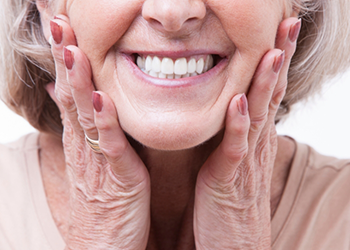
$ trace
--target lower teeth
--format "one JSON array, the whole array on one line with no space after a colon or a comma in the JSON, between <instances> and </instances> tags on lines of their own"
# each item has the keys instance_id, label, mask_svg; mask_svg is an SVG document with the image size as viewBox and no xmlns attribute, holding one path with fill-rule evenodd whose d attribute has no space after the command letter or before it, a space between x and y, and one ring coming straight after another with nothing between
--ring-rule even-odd
<instances>
[{"instance_id":1,"label":"lower teeth","mask_svg":"<svg viewBox=\"0 0 350 250\"><path fill-rule=\"evenodd\" d=\"M178 79L182 78L193 77L201 74L195 73L197 72L191 73L192 74L187 73L183 75L173 74L164 74L160 72L160 73L155 72L151 70L152 71L146 71L145 69L141 69L143 72L153 77L164 79ZM201 73L202 74L206 72Z\"/></svg>"}]
</instances>

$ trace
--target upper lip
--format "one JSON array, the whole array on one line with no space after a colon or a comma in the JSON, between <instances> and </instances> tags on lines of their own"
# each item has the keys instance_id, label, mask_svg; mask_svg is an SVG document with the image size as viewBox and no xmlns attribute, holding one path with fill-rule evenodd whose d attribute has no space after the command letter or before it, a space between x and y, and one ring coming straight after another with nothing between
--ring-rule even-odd
<instances>
[{"instance_id":1,"label":"upper lip","mask_svg":"<svg viewBox=\"0 0 350 250\"><path fill-rule=\"evenodd\" d=\"M213 50L194 50L174 51L153 51L133 50L134 51L128 50L130 51L123 50L122 53L129 55L137 54L142 55L146 55L162 57L175 58L180 58L185 57L185 58L197 55L217 55L221 57L222 58L224 58L228 56L226 53Z\"/></svg>"}]
</instances>

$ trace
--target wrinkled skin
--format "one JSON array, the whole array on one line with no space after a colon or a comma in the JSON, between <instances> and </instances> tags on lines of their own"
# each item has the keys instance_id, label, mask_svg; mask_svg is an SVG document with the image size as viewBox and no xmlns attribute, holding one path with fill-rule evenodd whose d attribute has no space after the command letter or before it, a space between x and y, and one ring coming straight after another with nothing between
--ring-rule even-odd
<instances>
[{"instance_id":1,"label":"wrinkled skin","mask_svg":"<svg viewBox=\"0 0 350 250\"><path fill-rule=\"evenodd\" d=\"M114 60L115 52L111 53L111 45L97 44L103 40L97 30L89 39L84 39L85 34L72 13L69 17L61 15L52 21L61 27L63 40L59 43L52 41L52 50L56 65L56 82L48 85L47 90L60 108L64 126L63 143L66 165L70 186L70 214L68 230L64 232L68 249L165 249L198 249L271 249L270 186L277 148L277 137L274 122L274 118L285 91L290 60L295 50L296 41L289 37L298 22L296 18L287 18L279 26L277 34L268 34L264 46L250 51L251 44L239 46L243 41L231 36L226 21L218 18L225 32L228 49L232 54L223 74L228 80L221 85L222 92L213 90L215 103L202 114L215 114L210 122L201 123L202 116L197 107L192 107L197 100L189 100L185 107L174 100L174 108L169 108L166 104L165 110L150 110L151 115L157 113L161 118L160 130L164 129L160 136L167 134L167 125L174 114L170 111L178 109L184 113L180 118L179 130L169 132L169 138L158 138L150 127L155 121L153 115L140 120L139 124L131 126L140 119L131 107L140 106L142 111L149 110L145 96L141 96L141 103L124 107L121 103L132 98L123 89L123 80L128 74L115 71L121 81L114 84L109 79L110 56ZM131 145L124 131L141 142L156 149L143 150L155 161L166 157L152 158L152 153L162 156L167 154L161 149L169 149L169 145L176 144L175 149L187 149L179 152L185 157L186 151L204 141L214 144L196 171L196 179L193 185L194 198L189 203L191 223L181 229L176 244L167 242L167 239L155 240L158 231L151 226L151 201L158 200L153 194L161 186L152 187L157 180L152 177L152 166L141 151ZM175 36L187 26L171 26L166 17L155 16L158 12L152 8L152 1L144 1L142 16L156 32ZM193 126L203 132L194 137L192 132L184 133L191 138L185 143L177 137L186 129L191 130L187 123L191 115L197 112L196 118L203 127ZM124 36L115 39L120 49L132 37L133 29L139 30L136 18L128 32L113 32ZM98 139L103 154L93 153L85 141L85 134L94 139ZM64 54L64 46L74 56L74 66L67 70L67 50ZM237 58L237 49L241 52L242 60L252 61L248 66ZM241 78L242 85L232 78L234 74L247 75ZM225 12L209 0L211 6L224 16ZM212 95L198 93L210 103ZM152 16L164 26L151 24ZM93 3L85 3L86 11L94 7ZM79 1L71 1L69 5L72 10ZM162 96L155 95L156 102L162 102ZM130 11L139 1L129 3ZM89 30L97 27L87 21ZM91 95L97 88L98 92L91 101ZM100 60L99 55L104 55L107 61ZM271 43L271 35L276 40L276 44ZM230 41L237 46L230 49ZM273 20L277 30L278 20ZM171 115L163 117L163 111ZM222 83L222 77L215 80ZM222 135L218 132L225 127ZM261 55L253 58L253 53ZM217 133L213 140L208 140ZM166 143L158 143L164 139ZM249 5L249 0L243 7ZM121 23L120 29L125 28Z\"/></svg>"}]
</instances>

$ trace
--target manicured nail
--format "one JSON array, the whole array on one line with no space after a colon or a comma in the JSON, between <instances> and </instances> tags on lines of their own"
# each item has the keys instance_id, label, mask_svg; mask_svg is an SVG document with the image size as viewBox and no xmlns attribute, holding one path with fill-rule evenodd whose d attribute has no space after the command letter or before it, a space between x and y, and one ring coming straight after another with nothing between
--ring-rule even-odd
<instances>
[{"instance_id":1,"label":"manicured nail","mask_svg":"<svg viewBox=\"0 0 350 250\"><path fill-rule=\"evenodd\" d=\"M103 103L102 98L100 94L94 91L92 94L92 96L93 106L96 111L97 112L101 112L101 111L103 107Z\"/></svg>"},{"instance_id":2,"label":"manicured nail","mask_svg":"<svg viewBox=\"0 0 350 250\"><path fill-rule=\"evenodd\" d=\"M53 39L52 34L49 38L49 41L48 41L50 45L52 45Z\"/></svg>"},{"instance_id":3,"label":"manicured nail","mask_svg":"<svg viewBox=\"0 0 350 250\"><path fill-rule=\"evenodd\" d=\"M301 27L301 19L300 19L295 23L293 24L289 32L289 38L292 43L294 43L297 39L299 35Z\"/></svg>"},{"instance_id":4,"label":"manicured nail","mask_svg":"<svg viewBox=\"0 0 350 250\"><path fill-rule=\"evenodd\" d=\"M273 71L276 73L278 73L281 69L284 62L285 56L285 51L283 51L280 55L276 57L273 65Z\"/></svg>"},{"instance_id":5,"label":"manicured nail","mask_svg":"<svg viewBox=\"0 0 350 250\"><path fill-rule=\"evenodd\" d=\"M53 39L54 40L56 44L60 44L62 41L63 36L62 33L62 27L55 22L51 20L50 23L51 32Z\"/></svg>"},{"instance_id":6,"label":"manicured nail","mask_svg":"<svg viewBox=\"0 0 350 250\"><path fill-rule=\"evenodd\" d=\"M243 93L239 100L238 101L238 110L240 113L240 114L244 116L247 115L248 111L248 104L247 99L245 94Z\"/></svg>"},{"instance_id":7,"label":"manicured nail","mask_svg":"<svg viewBox=\"0 0 350 250\"><path fill-rule=\"evenodd\" d=\"M64 59L65 65L68 70L71 70L73 68L74 64L74 53L65 47L64 48Z\"/></svg>"}]
</instances>

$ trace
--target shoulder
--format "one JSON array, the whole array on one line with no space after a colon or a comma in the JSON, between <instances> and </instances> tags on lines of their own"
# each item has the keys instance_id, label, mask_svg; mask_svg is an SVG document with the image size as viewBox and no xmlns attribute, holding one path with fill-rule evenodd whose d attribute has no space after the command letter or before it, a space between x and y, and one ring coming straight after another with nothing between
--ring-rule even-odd
<instances>
[{"instance_id":1,"label":"shoulder","mask_svg":"<svg viewBox=\"0 0 350 250\"><path fill-rule=\"evenodd\" d=\"M331 156L323 155L319 153L314 149L308 146L309 156L308 163L308 167L313 169L315 170L319 170L321 171L326 169L329 168L333 169L335 171L341 171L350 168L350 159L339 159L335 157Z\"/></svg>"},{"instance_id":2,"label":"shoulder","mask_svg":"<svg viewBox=\"0 0 350 250\"><path fill-rule=\"evenodd\" d=\"M350 182L346 181L350 179L350 159L339 159L335 157L321 154L311 147L303 144L298 144L298 148L300 148L302 152L301 154L305 161L305 172L304 179L308 181L308 182L313 181L325 185L332 185L332 188L339 187L340 189L343 185L348 186Z\"/></svg>"},{"instance_id":3,"label":"shoulder","mask_svg":"<svg viewBox=\"0 0 350 250\"><path fill-rule=\"evenodd\" d=\"M36 187L41 185L40 172L38 157L39 148L38 143L38 133L25 135L17 141L0 146L0 238L0 249L51 249L43 241L44 237L41 228L40 222L37 218L38 212L36 201L38 196L42 200L43 195L39 196L38 191L42 190ZM40 247L40 244L45 246L46 248ZM30 230L27 229L30 225Z\"/></svg>"},{"instance_id":4,"label":"shoulder","mask_svg":"<svg viewBox=\"0 0 350 250\"><path fill-rule=\"evenodd\" d=\"M296 143L297 148L282 199L274 219L273 220L273 237L274 245L273 249L327 249L348 249L350 230L350 197L349 193L350 187L350 159L338 159L334 157L322 155L308 145Z\"/></svg>"},{"instance_id":5,"label":"shoulder","mask_svg":"<svg viewBox=\"0 0 350 250\"><path fill-rule=\"evenodd\" d=\"M0 144L0 178L8 175L21 169L25 166L28 159L28 154L33 154L37 155L39 147L38 142L39 133L32 133L22 137L16 141L6 144Z\"/></svg>"},{"instance_id":6,"label":"shoulder","mask_svg":"<svg viewBox=\"0 0 350 250\"><path fill-rule=\"evenodd\" d=\"M341 199L343 200L344 206L350 206L350 197L347 190L350 190L350 159L338 159L338 158L321 154L311 147L304 144L298 143L298 153L295 160L301 162L301 166L293 166L297 169L302 172L300 182L300 191L302 191L301 196L307 197L311 201L317 202L321 198L328 202L323 203L323 207L327 206L331 207L335 205L334 201Z\"/></svg>"}]
</instances>

